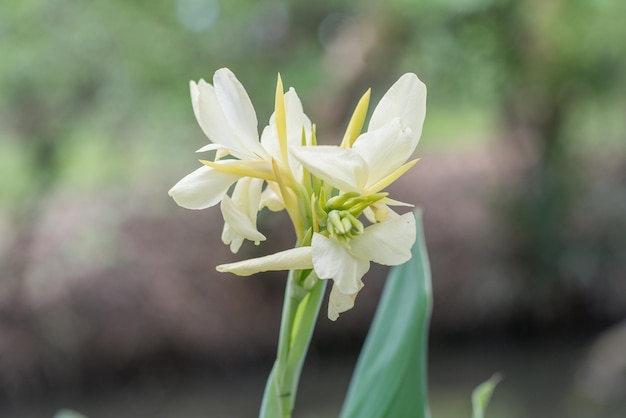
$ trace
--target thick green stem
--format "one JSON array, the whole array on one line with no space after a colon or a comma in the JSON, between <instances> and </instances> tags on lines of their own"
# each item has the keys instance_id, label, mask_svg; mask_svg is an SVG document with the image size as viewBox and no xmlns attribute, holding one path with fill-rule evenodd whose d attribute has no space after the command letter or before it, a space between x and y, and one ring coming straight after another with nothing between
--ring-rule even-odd
<instances>
[{"instance_id":1,"label":"thick green stem","mask_svg":"<svg viewBox=\"0 0 626 418\"><path fill-rule=\"evenodd\" d=\"M277 354L277 358L267 382L259 418L291 418L301 371L311 339L314 327L318 316L325 287L325 281L317 278L313 271L303 280L299 280L301 272L290 271L285 294Z\"/></svg>"}]
</instances>

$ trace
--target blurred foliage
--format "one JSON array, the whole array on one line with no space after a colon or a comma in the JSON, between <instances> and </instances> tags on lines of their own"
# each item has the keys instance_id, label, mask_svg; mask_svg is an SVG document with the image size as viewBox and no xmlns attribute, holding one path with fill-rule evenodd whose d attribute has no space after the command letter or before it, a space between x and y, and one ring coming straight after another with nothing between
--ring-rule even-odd
<instances>
[{"instance_id":1,"label":"blurred foliage","mask_svg":"<svg viewBox=\"0 0 626 418\"><path fill-rule=\"evenodd\" d=\"M518 189L501 191L495 198L516 242L515 265L521 268L522 285L531 303L557 310L563 294L553 283L565 286L582 277L591 280L608 270L593 257L618 266L625 247L623 180L606 185L613 200L593 201L583 218L590 219L602 212L610 230L594 231L597 241L584 242L572 234L571 215L589 189L587 171L580 169L596 155L625 155L626 137L626 24L626 1L617 0L370 0L361 3L344 0L295 1L265 0L112 0L96 2L68 0L0 1L0 279L0 324L11 323L20 331L30 327L35 335L43 329L34 315L14 315L18 304L6 304L8 290L16 292L12 302L20 301L20 283L30 243L49 198L60 189L94 198L121 190L124 197L152 187L163 195L163 205L171 205L164 192L196 163L192 151L207 143L191 112L187 81L210 77L218 67L229 66L246 86L263 125L271 113L275 74L279 70L287 86L296 86L309 116L320 125L320 138L334 135L364 90L371 86L374 103L392 81L405 71L415 71L429 86L429 109L420 150L430 147L455 153L490 141L509 144L516 155L533 162ZM71 255L95 266L103 248L76 238ZM97 241L113 229L107 225L82 233ZM154 210L151 205L141 205L142 213ZM52 343L41 337L36 347Z\"/></svg>"},{"instance_id":2,"label":"blurred foliage","mask_svg":"<svg viewBox=\"0 0 626 418\"><path fill-rule=\"evenodd\" d=\"M289 84L297 85L305 98L328 78L322 59L349 21L375 26L376 45L365 57L366 74L358 85L393 79L396 73L414 70L429 84L431 106L436 120L441 108L450 108L439 125L456 125L465 121L459 107L469 108L470 122L484 114L508 114L509 124L562 125L575 134L580 126L580 111L574 121L566 116L590 106L603 95L624 104L620 89L624 87L625 29L621 22L626 6L620 0L530 1L490 0L438 1L373 1L359 4L346 1L305 2L189 0L92 2L27 0L19 3L3 3L0 7L0 47L3 57L0 67L3 177L20 177L1 184L0 197L5 203L28 193L30 187L44 188L62 173L74 181L90 171L111 181L135 168L128 154L148 153L159 163L184 140L202 141L189 115L186 80L209 76L219 66L229 66L243 79L260 111L262 122L270 112L272 80L280 69ZM356 59L347 54L345 60Z\"/></svg>"}]
</instances>

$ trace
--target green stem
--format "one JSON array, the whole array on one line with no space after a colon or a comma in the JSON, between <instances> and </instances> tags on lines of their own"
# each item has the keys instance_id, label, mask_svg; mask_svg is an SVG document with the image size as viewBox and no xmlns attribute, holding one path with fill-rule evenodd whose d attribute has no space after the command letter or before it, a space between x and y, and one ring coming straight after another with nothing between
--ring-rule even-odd
<instances>
[{"instance_id":1,"label":"green stem","mask_svg":"<svg viewBox=\"0 0 626 418\"><path fill-rule=\"evenodd\" d=\"M302 272L290 271L285 294L277 354L277 358L268 379L259 417L264 418L290 418L293 410L298 384L302 368L319 312L326 282L317 278L313 271L303 280L298 280Z\"/></svg>"}]
</instances>

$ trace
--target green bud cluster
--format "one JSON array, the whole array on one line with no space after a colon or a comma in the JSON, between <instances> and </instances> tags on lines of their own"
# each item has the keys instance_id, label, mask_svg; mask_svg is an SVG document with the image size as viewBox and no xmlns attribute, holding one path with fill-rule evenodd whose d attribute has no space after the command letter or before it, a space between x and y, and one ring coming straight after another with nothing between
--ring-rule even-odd
<instances>
[{"instance_id":1,"label":"green bud cluster","mask_svg":"<svg viewBox=\"0 0 626 418\"><path fill-rule=\"evenodd\" d=\"M364 228L363 223L357 219L367 207L387 196L387 193L380 193L364 196L357 192L348 192L334 196L326 200L323 187L319 194L313 202L312 208L319 227L326 229L328 234L347 244L349 240L363 232Z\"/></svg>"},{"instance_id":2,"label":"green bud cluster","mask_svg":"<svg viewBox=\"0 0 626 418\"><path fill-rule=\"evenodd\" d=\"M364 229L363 224L353 215L349 211L343 210L333 210L328 213L327 223L326 227L331 236L348 240L362 233Z\"/></svg>"}]
</instances>

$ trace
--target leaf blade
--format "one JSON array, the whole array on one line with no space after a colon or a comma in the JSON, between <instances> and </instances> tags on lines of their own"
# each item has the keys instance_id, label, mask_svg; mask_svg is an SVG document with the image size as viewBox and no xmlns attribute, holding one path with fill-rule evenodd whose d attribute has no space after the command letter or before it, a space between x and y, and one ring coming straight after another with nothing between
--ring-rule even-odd
<instances>
[{"instance_id":1,"label":"leaf blade","mask_svg":"<svg viewBox=\"0 0 626 418\"><path fill-rule=\"evenodd\" d=\"M412 251L413 257L407 262L392 269L387 280L378 308L357 364L341 413L339 418L383 418L393 416L409 418L426 418L430 416L427 397L427 350L428 330L432 305L432 294L429 263L424 238L420 211L415 211L417 239Z\"/></svg>"}]
</instances>

